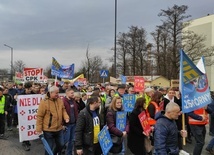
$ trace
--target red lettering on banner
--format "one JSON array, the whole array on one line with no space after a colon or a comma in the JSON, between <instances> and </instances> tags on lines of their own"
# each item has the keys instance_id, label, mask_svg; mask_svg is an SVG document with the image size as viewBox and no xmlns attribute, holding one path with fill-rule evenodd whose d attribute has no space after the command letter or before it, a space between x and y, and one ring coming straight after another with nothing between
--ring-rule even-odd
<instances>
[{"instance_id":1,"label":"red lettering on banner","mask_svg":"<svg viewBox=\"0 0 214 155\"><path fill-rule=\"evenodd\" d=\"M39 105L39 102L42 100L40 99L39 101L39 98L32 98L32 105Z\"/></svg>"},{"instance_id":2,"label":"red lettering on banner","mask_svg":"<svg viewBox=\"0 0 214 155\"><path fill-rule=\"evenodd\" d=\"M40 74L41 75L42 75L43 69L44 68L24 68L24 75L27 76L36 76Z\"/></svg>"},{"instance_id":3,"label":"red lettering on banner","mask_svg":"<svg viewBox=\"0 0 214 155\"><path fill-rule=\"evenodd\" d=\"M28 136L37 135L36 129L35 131L28 131Z\"/></svg>"},{"instance_id":4,"label":"red lettering on banner","mask_svg":"<svg viewBox=\"0 0 214 155\"><path fill-rule=\"evenodd\" d=\"M28 120L31 120L35 119L36 121L37 115L28 115Z\"/></svg>"},{"instance_id":5,"label":"red lettering on banner","mask_svg":"<svg viewBox=\"0 0 214 155\"><path fill-rule=\"evenodd\" d=\"M31 102L30 104L31 99L29 98L22 98L24 99L20 99L20 106L31 106Z\"/></svg>"}]
</instances>

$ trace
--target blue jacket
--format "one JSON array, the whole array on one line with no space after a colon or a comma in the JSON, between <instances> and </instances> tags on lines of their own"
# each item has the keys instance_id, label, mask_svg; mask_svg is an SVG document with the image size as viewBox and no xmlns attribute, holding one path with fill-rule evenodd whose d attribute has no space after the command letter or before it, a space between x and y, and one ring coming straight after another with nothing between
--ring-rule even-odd
<instances>
[{"instance_id":1,"label":"blue jacket","mask_svg":"<svg viewBox=\"0 0 214 155\"><path fill-rule=\"evenodd\" d=\"M173 155L177 155L179 154L178 141L178 131L176 123L174 120L170 120L170 119L164 116L164 111L160 111L162 112L157 113L155 117L155 118L157 121L155 125L154 134L154 146L156 153L154 154L159 155L166 155L168 154Z\"/></svg>"}]
</instances>

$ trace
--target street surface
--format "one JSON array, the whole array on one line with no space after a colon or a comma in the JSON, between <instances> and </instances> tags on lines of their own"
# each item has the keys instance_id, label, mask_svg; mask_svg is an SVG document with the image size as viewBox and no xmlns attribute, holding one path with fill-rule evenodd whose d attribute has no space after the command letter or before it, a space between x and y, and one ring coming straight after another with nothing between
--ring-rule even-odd
<instances>
[{"instance_id":1,"label":"street surface","mask_svg":"<svg viewBox=\"0 0 214 155\"><path fill-rule=\"evenodd\" d=\"M9 136L8 140L4 140L0 139L0 155L44 155L44 148L40 139L31 141L31 150L29 151L24 151L22 147L22 143L19 142L18 130L17 128L13 128L13 131L6 131L6 136L7 134ZM208 125L207 124L207 129L206 140L205 145L203 150L202 155L211 155L205 149L208 143L211 138L209 135ZM188 144L185 147L184 145L184 150L190 153L192 153L192 152L194 145L194 137L192 137L193 143L191 144L186 143ZM128 149L126 155L132 155Z\"/></svg>"}]
</instances>

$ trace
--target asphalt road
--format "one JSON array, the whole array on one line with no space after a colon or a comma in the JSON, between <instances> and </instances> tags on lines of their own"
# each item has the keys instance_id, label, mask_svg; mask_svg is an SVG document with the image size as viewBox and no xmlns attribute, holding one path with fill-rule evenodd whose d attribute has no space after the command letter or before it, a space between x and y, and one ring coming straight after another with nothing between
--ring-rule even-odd
<instances>
[{"instance_id":1,"label":"asphalt road","mask_svg":"<svg viewBox=\"0 0 214 155\"><path fill-rule=\"evenodd\" d=\"M39 139L31 141L31 150L29 151L24 151L22 147L22 143L19 142L18 130L17 128L13 128L13 131L6 131L6 133L5 134L9 136L7 140L4 140L0 139L0 155L44 155L44 149L42 143ZM208 143L211 138L212 137L208 134L209 130L208 131L208 125L207 128L206 140L205 145L203 150L202 155L211 155L205 149ZM190 154L192 153L195 141L194 142L194 137L192 137L193 142L191 143L193 144L188 144L184 146L184 150L190 153ZM129 150L127 150L126 155L132 155Z\"/></svg>"}]
</instances>

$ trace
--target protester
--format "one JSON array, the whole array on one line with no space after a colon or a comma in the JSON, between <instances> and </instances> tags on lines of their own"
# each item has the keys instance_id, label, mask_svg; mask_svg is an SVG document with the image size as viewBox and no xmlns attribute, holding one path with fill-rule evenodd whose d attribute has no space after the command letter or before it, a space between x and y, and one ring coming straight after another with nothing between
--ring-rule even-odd
<instances>
[{"instance_id":1,"label":"protester","mask_svg":"<svg viewBox=\"0 0 214 155\"><path fill-rule=\"evenodd\" d=\"M150 88L146 88L144 91L144 97L146 101L145 109L146 108L147 108L149 104L154 93L154 89Z\"/></svg>"},{"instance_id":2,"label":"protester","mask_svg":"<svg viewBox=\"0 0 214 155\"><path fill-rule=\"evenodd\" d=\"M62 86L59 87L59 93L65 93L67 91L65 90L69 88L69 83L71 82L67 81L64 81L66 82L63 82Z\"/></svg>"},{"instance_id":3,"label":"protester","mask_svg":"<svg viewBox=\"0 0 214 155\"><path fill-rule=\"evenodd\" d=\"M165 111L166 112L162 111L156 114L156 122L154 132L154 142L155 154L158 155L169 155L167 154L174 155L179 155L178 139L178 135L179 131L176 124L175 119L176 121L181 113L180 108L178 104L173 102L171 102L167 104ZM180 134L182 137L186 137L187 134L185 130L181 130L180 133Z\"/></svg>"},{"instance_id":4,"label":"protester","mask_svg":"<svg viewBox=\"0 0 214 155\"><path fill-rule=\"evenodd\" d=\"M207 151L212 154L214 155L214 149L213 151L214 141L214 137L212 137L212 138L209 142L206 148L206 152ZM212 103L207 106L207 111L209 112L210 116L211 117L208 117L212 119L214 116L214 100L212 100ZM211 123L209 125L210 129L214 128L214 125L213 124L214 122ZM210 120L208 121L210 122ZM209 134L210 136L210 133Z\"/></svg>"},{"instance_id":5,"label":"protester","mask_svg":"<svg viewBox=\"0 0 214 155\"><path fill-rule=\"evenodd\" d=\"M156 122L155 119L155 114L159 112L160 111L159 104L161 101L163 97L161 92L157 91L156 91L152 97L148 107L147 110L148 121L151 126L154 126Z\"/></svg>"},{"instance_id":6,"label":"protester","mask_svg":"<svg viewBox=\"0 0 214 155\"><path fill-rule=\"evenodd\" d=\"M50 87L48 92L44 99L42 100L41 101L38 108L36 124L36 131L40 136L43 132L44 133L44 137L52 150L54 155L61 151L63 147L64 143L63 132L63 128L62 124L64 119L65 123L69 123L69 118L62 100L59 97L59 88L55 86L51 86L53 87ZM48 155L48 151L45 151L45 154Z\"/></svg>"},{"instance_id":7,"label":"protester","mask_svg":"<svg viewBox=\"0 0 214 155\"><path fill-rule=\"evenodd\" d=\"M110 88L109 93L106 100L105 107L107 109L108 109L112 100L115 95L115 90L113 89L111 89Z\"/></svg>"},{"instance_id":8,"label":"protester","mask_svg":"<svg viewBox=\"0 0 214 155\"><path fill-rule=\"evenodd\" d=\"M4 95L6 100L7 106L7 113L6 117L7 123L7 129L8 131L12 131L12 122L13 108L13 100L14 102L12 95L11 96L8 92L8 88L6 87L4 87L3 95Z\"/></svg>"},{"instance_id":9,"label":"protester","mask_svg":"<svg viewBox=\"0 0 214 155\"><path fill-rule=\"evenodd\" d=\"M43 94L42 95L46 94L46 85L43 85L40 87L39 94Z\"/></svg>"},{"instance_id":10,"label":"protester","mask_svg":"<svg viewBox=\"0 0 214 155\"><path fill-rule=\"evenodd\" d=\"M122 98L118 96L116 97L114 97L111 103L106 116L106 123L108 127L110 134L114 134L112 135L118 137L122 139L120 142L115 144L113 142L113 147L111 148L109 152L110 152L109 155L116 155L120 153L121 153L123 145L123 138L127 135L129 127L128 123L128 119L126 122L125 126L125 130L123 131L122 131L116 127L116 113L119 111L123 111L122 100Z\"/></svg>"},{"instance_id":11,"label":"protester","mask_svg":"<svg viewBox=\"0 0 214 155\"><path fill-rule=\"evenodd\" d=\"M77 102L78 108L78 112L82 111L81 110L85 108L85 103L81 100L81 96L82 97L80 92L74 92L74 97L76 104Z\"/></svg>"},{"instance_id":12,"label":"protester","mask_svg":"<svg viewBox=\"0 0 214 155\"><path fill-rule=\"evenodd\" d=\"M20 95L28 95L35 94L32 90L32 84L29 82L28 82L24 84L24 92ZM31 145L30 141L24 141L23 140L22 145L25 151L30 151L30 147Z\"/></svg>"},{"instance_id":13,"label":"protester","mask_svg":"<svg viewBox=\"0 0 214 155\"><path fill-rule=\"evenodd\" d=\"M73 145L75 138L75 131L76 123L78 115L78 106L74 99L74 90L70 88L69 87L66 91L66 95L63 99L64 104L66 111L69 116L70 120L69 122L65 124L66 128L66 130L64 132L64 143L66 143L68 142L66 151L66 155L72 155L73 149Z\"/></svg>"},{"instance_id":14,"label":"protester","mask_svg":"<svg viewBox=\"0 0 214 155\"><path fill-rule=\"evenodd\" d=\"M128 146L131 152L135 155L146 155L147 153L145 148L145 144L144 141L146 137L143 133L144 130L143 129L139 119L138 116L142 111L145 111L146 100L144 98L140 97L136 100L136 101L134 109L131 113L129 117L129 127L128 142Z\"/></svg>"},{"instance_id":15,"label":"protester","mask_svg":"<svg viewBox=\"0 0 214 155\"><path fill-rule=\"evenodd\" d=\"M7 115L7 107L8 107L7 103L7 99L6 98L3 94L3 90L4 90L1 86L0 88L0 139L4 139L6 138L5 133L5 115Z\"/></svg>"},{"instance_id":16,"label":"protester","mask_svg":"<svg viewBox=\"0 0 214 155\"><path fill-rule=\"evenodd\" d=\"M17 108L17 104L16 99L17 95L21 94L21 92L22 94L24 90L22 88L22 91L18 89L13 88L13 84L15 83L11 82L8 82L7 84L8 92L13 98L13 126L15 126L15 128L18 124L18 119Z\"/></svg>"},{"instance_id":17,"label":"protester","mask_svg":"<svg viewBox=\"0 0 214 155\"><path fill-rule=\"evenodd\" d=\"M117 89L117 93L116 91L115 96L118 96L123 97L123 96L125 93L126 86L122 84L123 85L118 85Z\"/></svg>"},{"instance_id":18,"label":"protester","mask_svg":"<svg viewBox=\"0 0 214 155\"><path fill-rule=\"evenodd\" d=\"M102 153L100 145L98 141L98 133L99 133L101 129L100 124L99 114L98 114L100 103L101 105L101 101L99 97L92 96L92 97L88 99L86 107L79 113L76 125L75 136L75 146L77 150L77 155L99 155Z\"/></svg>"},{"instance_id":19,"label":"protester","mask_svg":"<svg viewBox=\"0 0 214 155\"><path fill-rule=\"evenodd\" d=\"M175 88L169 88L166 95L165 95L163 100L164 102L164 111L166 107L166 106L169 102L173 102L178 104L181 110L182 106L181 105L181 99L179 99L176 97L176 93L174 89ZM178 119L176 120L175 120L179 131L180 130L182 129L182 115L179 115ZM180 150L182 150L183 149L182 140L179 134L178 136L178 145ZM186 123L188 126L188 121L186 120L187 123Z\"/></svg>"},{"instance_id":20,"label":"protester","mask_svg":"<svg viewBox=\"0 0 214 155\"><path fill-rule=\"evenodd\" d=\"M80 102L84 102L85 106L86 105L88 97L86 93L82 93L82 98L81 96Z\"/></svg>"},{"instance_id":21,"label":"protester","mask_svg":"<svg viewBox=\"0 0 214 155\"><path fill-rule=\"evenodd\" d=\"M196 142L194 147L193 154L194 155L201 155L202 150L205 143L206 128L205 125L208 124L208 114L206 110L207 109L207 105L206 107L198 109L188 113L189 119L190 128L192 133L194 137Z\"/></svg>"},{"instance_id":22,"label":"protester","mask_svg":"<svg viewBox=\"0 0 214 155\"><path fill-rule=\"evenodd\" d=\"M129 86L128 90L128 94L135 94L134 87L135 86Z\"/></svg>"}]
</instances>

